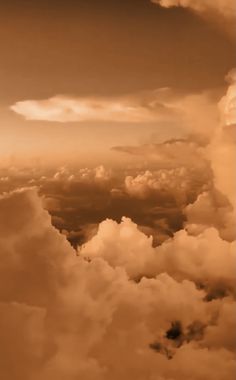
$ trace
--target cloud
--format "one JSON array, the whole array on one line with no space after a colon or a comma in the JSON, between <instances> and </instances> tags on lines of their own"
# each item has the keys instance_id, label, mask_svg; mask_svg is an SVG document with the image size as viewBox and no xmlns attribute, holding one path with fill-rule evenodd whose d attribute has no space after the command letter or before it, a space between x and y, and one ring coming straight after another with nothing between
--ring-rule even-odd
<instances>
[{"instance_id":1,"label":"cloud","mask_svg":"<svg viewBox=\"0 0 236 380\"><path fill-rule=\"evenodd\" d=\"M160 246L156 248L152 248L152 238L146 236L138 230L136 225L129 219L124 218L121 224L108 220L101 223L95 236L81 248L80 255L90 259L94 257L102 257L114 267L118 266L125 268L130 277L134 279L143 276L154 277L160 273L165 272L177 279L183 278L187 278L197 283L201 283L207 285L209 281L212 285L221 283L231 289L233 286L235 276L234 269L234 263L236 259L235 243L228 243L220 238L216 229L212 228L205 229L202 233L197 236L190 236L187 232L183 230L176 233L173 239L169 239Z\"/></svg>"},{"instance_id":2,"label":"cloud","mask_svg":"<svg viewBox=\"0 0 236 380\"><path fill-rule=\"evenodd\" d=\"M135 94L127 95L115 98L92 97L84 98L75 98L67 96L57 96L43 100L29 100L19 101L10 107L11 110L22 116L27 120L36 120L65 123L68 122L80 122L93 121L131 123L154 123L167 122L177 124L182 128L189 130L190 128L195 130L200 128L207 134L206 125L210 134L210 129L214 128L216 111L214 102L211 100L211 96L206 92L198 94L185 95L176 93L172 90L167 88L156 89ZM203 126L198 122L201 118ZM204 119L200 114L204 112Z\"/></svg>"},{"instance_id":3,"label":"cloud","mask_svg":"<svg viewBox=\"0 0 236 380\"><path fill-rule=\"evenodd\" d=\"M236 8L235 1L233 0L217 0L219 1L211 0L151 0L152 2L160 5L167 8L174 7L178 7L189 8L195 11L200 13L209 12L214 12L218 13L222 16L229 18L235 18L236 14Z\"/></svg>"},{"instance_id":4,"label":"cloud","mask_svg":"<svg viewBox=\"0 0 236 380\"><path fill-rule=\"evenodd\" d=\"M212 240L206 236L205 243L195 242L195 237L188 238L182 234L159 253L152 248L150 240L127 218L120 224L106 220L98 232L97 244L93 247L101 252L90 261L76 255L64 236L52 227L49 214L45 211L35 189L23 189L2 196L0 200L0 230L1 234L0 295L0 334L3 344L0 350L0 356L4 363L0 367L0 374L7 380L48 380L54 378L61 380L71 380L80 377L86 380L124 379L136 378L140 380L148 376L154 380L159 373L159 378L178 380L192 376L192 380L234 378L236 368L229 322L229 315L233 301L228 297L209 302L205 301L206 291L197 288L193 279L206 275L207 282L219 277L219 271L215 269L220 266L222 276L230 265L225 243L221 248L224 253L224 264L217 262L219 253L214 244L209 257L209 250ZM157 261L160 273L152 277L130 280L131 273L136 274L150 258ZM176 320L180 321L183 335L190 337L180 345L166 334ZM184 280L177 279L161 271L160 263L173 257L175 264L167 267L176 274L180 271ZM196 322L208 330L199 337L189 334ZM162 352L157 352L150 347L155 340L164 347ZM199 271L199 258L208 270ZM171 354L171 361L166 356L166 350ZM187 261L183 267L182 254ZM177 252L175 259L172 252ZM118 266L113 264L118 260Z\"/></svg>"},{"instance_id":5,"label":"cloud","mask_svg":"<svg viewBox=\"0 0 236 380\"><path fill-rule=\"evenodd\" d=\"M161 198L161 195L167 194L174 199L179 206L189 204L191 196L195 196L209 186L206 177L202 174L200 179L199 177L199 173L196 169L188 168L182 166L172 169L161 169L157 171L147 171L139 173L136 177L126 176L125 181L125 189L129 195L141 199L146 199L150 197Z\"/></svg>"},{"instance_id":6,"label":"cloud","mask_svg":"<svg viewBox=\"0 0 236 380\"><path fill-rule=\"evenodd\" d=\"M134 167L110 170L101 166L93 168L62 167L48 170L37 169L33 172L25 170L23 176L21 172L9 170L9 181L1 183L1 191L5 192L25 186L38 186L43 197L43 205L51 213L53 224L61 231L67 231L66 235L73 245L84 243L89 235L91 225L93 230L103 220L107 217L119 221L124 214L128 215L146 231L152 232L156 244L172 235L173 231L181 228L183 220L182 209L182 202L185 202L185 196L180 194L178 201L171 185L166 187L165 191L148 191L142 199L129 191L125 186L125 179L128 173L133 179L141 172ZM194 176L189 175L189 183L191 190L190 200L194 200L207 177L195 184ZM174 175L172 169L163 171L168 178ZM153 178L158 179L158 172L152 171ZM3 170L2 175L7 174ZM196 179L200 175L196 173Z\"/></svg>"},{"instance_id":7,"label":"cloud","mask_svg":"<svg viewBox=\"0 0 236 380\"><path fill-rule=\"evenodd\" d=\"M226 95L222 97L222 98L219 104L219 107L222 114L222 123L227 126L234 125L236 125L236 68L235 68L231 70L230 70L226 77L226 79L229 84L229 86Z\"/></svg>"},{"instance_id":8,"label":"cloud","mask_svg":"<svg viewBox=\"0 0 236 380\"><path fill-rule=\"evenodd\" d=\"M71 172L67 167L63 167L59 168L57 172L53 175L53 180L60 181L71 182L71 183L75 182L79 182L87 184L100 184L105 183L111 179L111 170L107 170L103 165L101 165L94 168L82 168L80 169L76 172L71 173Z\"/></svg>"},{"instance_id":9,"label":"cloud","mask_svg":"<svg viewBox=\"0 0 236 380\"><path fill-rule=\"evenodd\" d=\"M151 99L146 102L145 98L137 96L124 97L111 99L101 98L77 98L62 96L57 96L44 100L30 100L20 101L10 107L15 112L21 115L28 120L39 120L57 122L72 122L97 121L132 122L130 123L143 122L154 122L154 121L168 118L172 111L164 104L158 102L158 98L155 97L158 92L150 92Z\"/></svg>"},{"instance_id":10,"label":"cloud","mask_svg":"<svg viewBox=\"0 0 236 380\"><path fill-rule=\"evenodd\" d=\"M40 361L40 357L43 355L45 319L45 310L38 307L30 306L22 303L12 302L0 302L0 337L1 341L0 356L0 374L3 379L28 379L28 375Z\"/></svg>"},{"instance_id":11,"label":"cloud","mask_svg":"<svg viewBox=\"0 0 236 380\"><path fill-rule=\"evenodd\" d=\"M229 72L226 78L230 84L226 94L219 103L219 109L221 113L221 121L211 141L208 151L208 156L211 161L214 174L215 187L227 196L236 211L236 149L235 151L236 143L236 134L235 130L236 124L236 83L235 68Z\"/></svg>"},{"instance_id":12,"label":"cloud","mask_svg":"<svg viewBox=\"0 0 236 380\"><path fill-rule=\"evenodd\" d=\"M135 159L135 162L140 164L140 168L147 169L150 173L150 171L154 172L154 176L163 176L162 180L172 177L181 175L183 177L194 177L194 173L199 177L201 181L207 183L208 181L212 176L209 161L209 157L207 156L205 146L207 143L202 144L198 142L198 139L194 135L193 138L180 139L176 139L165 141L162 143L156 143L133 146L117 146L112 148L113 150L128 154ZM146 166L142 163L149 163Z\"/></svg>"},{"instance_id":13,"label":"cloud","mask_svg":"<svg viewBox=\"0 0 236 380\"><path fill-rule=\"evenodd\" d=\"M220 235L223 239L231 241L235 240L236 236L236 227L235 214L233 209L228 200L216 191L208 191L200 194L195 202L191 204L187 205L184 212L187 218L187 221L185 225L189 233L195 234L197 235L202 232L208 227L215 227L219 231Z\"/></svg>"},{"instance_id":14,"label":"cloud","mask_svg":"<svg viewBox=\"0 0 236 380\"><path fill-rule=\"evenodd\" d=\"M45 199L39 196L36 188L24 188L1 194L0 200L0 336L2 344L0 348L0 375L6 380L74 380L80 378L87 380L116 380L120 379L181 380L185 379L200 380L234 380L236 371L235 348L235 267L236 251L235 242L223 237L224 230L229 228L231 221L229 214L235 207L232 191L233 166L231 160L235 141L231 132L234 125L225 123L223 110L222 122L208 147L194 143L194 155L200 149L210 156L214 183L184 209L187 216L186 228L180 230L158 247L153 247L152 237L147 237L130 218L123 217L121 222L107 219L100 223L97 232L77 251L72 248L65 236L52 226L50 214L44 209ZM156 192L160 185L174 188L189 175L189 168L194 162L191 156L191 163L182 172L179 166L172 168L132 174L127 184L146 197L146 189ZM97 179L106 185L102 192L109 193L111 183L104 168L80 170L72 179L80 184L85 173L85 189L96 187ZM71 171L63 168L45 178L40 177L39 182L53 188L70 181ZM219 149L223 150L222 161L231 176L231 181L225 186L222 164L216 159ZM125 188L119 188L124 203L129 204L135 197L125 194ZM163 148L165 156L167 149L172 165L175 160L171 155L173 145L180 142L173 142ZM49 207L60 209L49 191ZM143 200L139 199L134 208L139 208ZM195 232L187 230L196 225ZM147 209L148 196L144 203ZM204 167L200 161L199 170ZM155 155L158 149L154 146Z\"/></svg>"}]
</instances>

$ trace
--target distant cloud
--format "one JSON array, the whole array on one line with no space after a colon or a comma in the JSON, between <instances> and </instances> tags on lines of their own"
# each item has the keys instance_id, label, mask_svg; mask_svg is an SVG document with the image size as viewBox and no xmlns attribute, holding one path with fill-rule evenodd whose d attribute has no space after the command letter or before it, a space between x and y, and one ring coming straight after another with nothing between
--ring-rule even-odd
<instances>
[{"instance_id":1,"label":"distant cloud","mask_svg":"<svg viewBox=\"0 0 236 380\"><path fill-rule=\"evenodd\" d=\"M149 165L154 163L156 168L180 168L183 166L186 168L193 168L200 170L203 174L205 171L205 169L208 165L204 156L203 151L203 147L194 140L183 140L179 140L167 141L162 143L158 143L146 144L134 146L118 146L112 147L112 150L119 152L126 153L135 156L136 160L143 160L144 158L149 161Z\"/></svg>"},{"instance_id":2,"label":"distant cloud","mask_svg":"<svg viewBox=\"0 0 236 380\"><path fill-rule=\"evenodd\" d=\"M160 88L160 89L145 91L139 93L108 98L100 97L76 98L64 96L57 96L43 100L27 100L17 102L9 108L16 113L22 116L27 120L33 120L64 123L73 122L87 122L91 121L102 122L137 123L154 123L159 124L163 129L163 123L168 123L178 130L192 134L202 134L210 137L217 123L217 107L211 93L206 92L189 94L181 94L169 88Z\"/></svg>"},{"instance_id":3,"label":"distant cloud","mask_svg":"<svg viewBox=\"0 0 236 380\"><path fill-rule=\"evenodd\" d=\"M13 111L21 115L28 120L38 120L56 122L73 122L96 121L132 122L151 122L165 118L174 112L159 99L160 90L148 93L149 99L145 99L145 95L126 96L118 98L105 98L99 97L77 98L65 96L56 96L43 100L27 100L17 102L9 108Z\"/></svg>"}]
</instances>

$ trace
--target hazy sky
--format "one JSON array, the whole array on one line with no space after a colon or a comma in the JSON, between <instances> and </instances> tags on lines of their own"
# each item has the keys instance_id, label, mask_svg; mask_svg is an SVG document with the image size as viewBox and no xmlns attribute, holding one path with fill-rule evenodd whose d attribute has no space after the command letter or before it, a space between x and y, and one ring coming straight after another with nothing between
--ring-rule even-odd
<instances>
[{"instance_id":1,"label":"hazy sky","mask_svg":"<svg viewBox=\"0 0 236 380\"><path fill-rule=\"evenodd\" d=\"M129 118L121 123L112 117L88 120L58 123L45 120L28 121L8 108L17 102L46 99L59 95L75 98L98 99L105 96L108 101L112 97L122 97L128 94L135 95L144 91L151 91L164 87L170 87L174 92L182 95L209 90L217 90L224 85L224 76L235 63L234 40L214 19L209 21L188 9L178 8L165 9L147 0L128 0L124 1L110 0L95 1L90 0L82 1L31 1L24 0L0 3L0 44L1 48L0 79L1 150L4 157L27 158L33 156L49 162L49 158L65 160L98 160L98 153L102 161L108 159L111 146L133 144L149 141L152 135L158 141L181 135L181 125L173 120L162 119L157 122L146 119L138 123Z\"/></svg>"},{"instance_id":2,"label":"hazy sky","mask_svg":"<svg viewBox=\"0 0 236 380\"><path fill-rule=\"evenodd\" d=\"M236 270L236 71L235 67L236 0L1 0L0 5L0 318L0 380L235 380L236 366Z\"/></svg>"}]
</instances>

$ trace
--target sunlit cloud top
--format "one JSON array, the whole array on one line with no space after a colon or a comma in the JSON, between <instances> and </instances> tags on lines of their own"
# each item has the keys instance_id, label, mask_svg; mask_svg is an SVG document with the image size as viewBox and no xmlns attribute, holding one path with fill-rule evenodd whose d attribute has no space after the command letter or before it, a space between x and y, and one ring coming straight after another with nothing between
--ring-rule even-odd
<instances>
[{"instance_id":1,"label":"sunlit cloud top","mask_svg":"<svg viewBox=\"0 0 236 380\"><path fill-rule=\"evenodd\" d=\"M160 4L162 6L167 8L172 7L180 7L193 9L194 11L201 12L206 12L213 11L219 13L224 16L227 17L231 18L236 17L236 4L234 0L150 0L154 3Z\"/></svg>"}]
</instances>

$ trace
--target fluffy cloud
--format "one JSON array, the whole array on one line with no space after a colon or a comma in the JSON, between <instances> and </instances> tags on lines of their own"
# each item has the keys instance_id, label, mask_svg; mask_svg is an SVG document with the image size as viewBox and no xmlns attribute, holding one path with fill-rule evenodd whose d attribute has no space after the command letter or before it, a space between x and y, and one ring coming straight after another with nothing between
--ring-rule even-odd
<instances>
[{"instance_id":1,"label":"fluffy cloud","mask_svg":"<svg viewBox=\"0 0 236 380\"><path fill-rule=\"evenodd\" d=\"M175 233L173 237L154 249L152 237L147 237L130 218L125 218L119 223L110 219L104 220L93 237L76 251L71 246L65 236L52 226L50 214L43 208L43 199L39 197L35 188L27 188L2 194L0 200L0 333L2 343L0 350L0 375L6 380L74 380L80 378L87 380L149 379L154 380L206 380L234 380L236 368L235 354L235 321L233 317L235 312L235 268L236 250L235 243L229 235L235 203L234 198L232 152L236 142L233 138L232 107L228 100L229 91L223 103L223 121L210 145L206 147L181 141L180 146L192 146L195 157L202 157L197 169L209 173L202 150L210 157L213 171L213 184L204 190L184 211L187 217L186 228ZM126 187L117 190L128 206L134 198L141 198L134 204L137 209L142 203L143 195L154 191L154 198L160 188L168 187L172 190L188 180L190 167L195 162L192 158L183 170L178 161L173 168L174 159L170 152L176 142L164 144L162 155L169 153L171 167L126 176ZM87 168L74 175L64 167L48 178L40 178L40 186L57 186L62 183L85 183L84 192L95 186L97 192L102 182L102 193L110 193L110 177L102 166L92 170ZM47 205L56 211L61 208L48 191ZM229 180L225 181L223 165L227 166ZM217 160L219 151L225 153ZM145 200L145 208L150 204ZM131 194L126 197L125 190ZM154 152L159 154L155 145ZM8 181L3 181L5 187Z\"/></svg>"},{"instance_id":2,"label":"fluffy cloud","mask_svg":"<svg viewBox=\"0 0 236 380\"><path fill-rule=\"evenodd\" d=\"M213 138L209 147L208 155L211 161L214 174L215 185L221 192L227 196L236 211L236 149L235 151L236 143L236 136L235 132L236 120L236 83L235 68L228 74L227 78L230 83L230 85L226 94L219 103L219 108L221 112L221 122Z\"/></svg>"},{"instance_id":3,"label":"fluffy cloud","mask_svg":"<svg viewBox=\"0 0 236 380\"><path fill-rule=\"evenodd\" d=\"M100 184L104 182L107 182L110 178L111 180L111 172L110 170L106 170L103 165L98 166L92 169L88 168L83 168L78 170L77 172L71 173L69 169L65 167L63 167L59 168L57 172L53 175L53 179L58 181L79 182L91 184L92 183Z\"/></svg>"},{"instance_id":4,"label":"fluffy cloud","mask_svg":"<svg viewBox=\"0 0 236 380\"><path fill-rule=\"evenodd\" d=\"M43 199L44 207L51 213L53 224L68 237L73 246L84 243L96 230L96 225L107 217L119 221L124 214L129 215L146 233L154 235L155 246L161 242L182 226L183 217L182 212L183 202L196 199L199 190L207 177L202 178L198 185L194 179L199 177L199 173L189 177L191 190L186 199L182 195L177 198L171 186L166 186L165 191L148 192L142 199L131 193L125 188L125 179L128 173L134 179L137 175L137 169L132 167L126 170L115 169L111 171L101 166L94 168L63 167L55 169L46 170L38 169L32 173L31 170L18 171L9 170L8 181L0 182L0 188L3 193L24 186L38 186ZM6 177L7 171L1 171L2 176ZM172 170L167 171L167 177L171 176ZM156 171L152 171L153 178L156 178ZM186 181L188 176L188 171L186 171Z\"/></svg>"},{"instance_id":5,"label":"fluffy cloud","mask_svg":"<svg viewBox=\"0 0 236 380\"><path fill-rule=\"evenodd\" d=\"M1 243L0 288L1 327L0 332L2 344L0 359L3 363L0 368L1 375L7 380L44 380L55 378L62 380L73 380L79 377L85 379L118 380L121 376L125 379L136 378L140 380L148 376L153 379L169 379L179 380L191 376L195 380L226 378L230 380L234 378L235 366L231 337L226 337L229 312L232 302L226 299L205 302L206 290L199 290L191 280L198 271L198 256L203 247L193 247L193 239L188 245L192 249L188 252L192 267L186 280L175 279L164 272L150 278L143 278L137 282L129 279L128 272L139 270L150 257L155 260L151 240L141 233L130 220L125 220L119 225L111 221L104 222L98 233L97 244L101 254L89 262L76 254L63 235L52 227L49 214L42 208L42 202L34 189L24 189L1 197L0 202L1 211L0 218ZM177 320L181 326L180 334L183 338L181 344L168 332L172 327L172 322ZM207 260L209 279L219 276L211 259ZM207 326L207 332L200 337L192 331L194 325ZM112 265L112 260L118 260L118 266ZM182 248L187 248L184 237ZM180 260L177 253L176 261Z\"/></svg>"},{"instance_id":6,"label":"fluffy cloud","mask_svg":"<svg viewBox=\"0 0 236 380\"><path fill-rule=\"evenodd\" d=\"M235 1L233 0L217 0L219 1L211 0L150 0L154 3L160 4L162 6L167 8L172 7L180 7L193 9L194 11L202 13L203 12L216 12L228 18L234 18L236 15L236 8Z\"/></svg>"},{"instance_id":7,"label":"fluffy cloud","mask_svg":"<svg viewBox=\"0 0 236 380\"><path fill-rule=\"evenodd\" d=\"M220 235L223 239L231 241L235 240L236 236L236 223L234 210L227 200L222 195L215 191L210 192L204 192L198 196L197 200L193 204L189 204L185 209L185 213L187 217L187 222L185 226L190 233L197 235L202 232L208 227L215 227L219 231Z\"/></svg>"},{"instance_id":8,"label":"fluffy cloud","mask_svg":"<svg viewBox=\"0 0 236 380\"><path fill-rule=\"evenodd\" d=\"M235 277L235 270L234 265L236 258L235 242L231 243L225 241L220 238L217 230L213 228L206 229L197 237L188 235L186 231L183 230L176 233L173 239L168 240L160 246L156 248L152 248L152 238L146 236L138 230L136 225L129 219L124 218L121 224L109 220L102 222L96 235L80 249L80 255L90 259L94 257L102 257L114 267L121 267L125 268L130 277L134 279L144 276L153 277L160 273L165 272L177 279L182 279L187 278L198 283L216 285L222 284L222 286L232 289Z\"/></svg>"},{"instance_id":9,"label":"fluffy cloud","mask_svg":"<svg viewBox=\"0 0 236 380\"><path fill-rule=\"evenodd\" d=\"M180 167L173 169L164 169L152 172L148 171L139 174L135 177L129 176L125 177L125 183L126 191L132 196L142 199L144 199L152 196L157 198L159 193L167 193L175 200L178 205L185 205L189 203L189 199L192 196L202 192L207 186L207 178L201 173L203 178L199 179L199 173L192 169L184 167Z\"/></svg>"}]
</instances>

